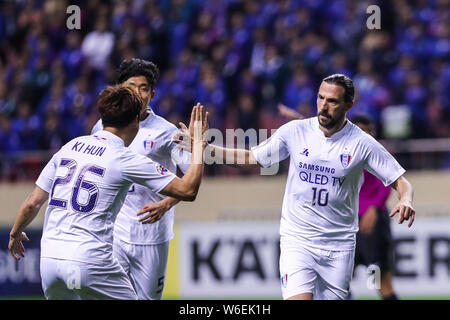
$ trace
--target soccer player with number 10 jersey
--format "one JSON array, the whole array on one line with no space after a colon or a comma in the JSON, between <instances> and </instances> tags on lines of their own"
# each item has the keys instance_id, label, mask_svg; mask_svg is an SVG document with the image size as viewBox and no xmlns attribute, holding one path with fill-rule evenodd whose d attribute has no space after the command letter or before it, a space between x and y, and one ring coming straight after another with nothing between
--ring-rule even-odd
<instances>
[{"instance_id":1,"label":"soccer player with number 10 jersey","mask_svg":"<svg viewBox=\"0 0 450 320\"><path fill-rule=\"evenodd\" d=\"M225 148L214 145L208 145L204 153L213 155L218 163L224 163L237 167L268 167L290 157L290 164L282 209L280 228L280 274L282 295L284 299L347 299L354 263L356 235L358 228L358 194L363 181L363 169L367 170L383 182L385 186L389 185L398 192L399 202L390 213L391 218L398 212L398 222L408 221L411 227L415 217L415 212L412 206L413 190L411 185L404 176L405 171L380 143L346 118L347 111L353 106L355 90L351 79L341 73L324 78L317 93L317 117L291 121L281 127L268 139L250 150ZM187 134L173 137L181 145L185 144Z\"/></svg>"}]
</instances>

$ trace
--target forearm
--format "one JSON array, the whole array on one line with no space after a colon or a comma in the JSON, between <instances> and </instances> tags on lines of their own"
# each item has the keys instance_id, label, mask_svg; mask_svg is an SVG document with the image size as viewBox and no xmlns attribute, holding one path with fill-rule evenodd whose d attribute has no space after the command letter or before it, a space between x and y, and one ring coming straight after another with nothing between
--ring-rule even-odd
<instances>
[{"instance_id":1,"label":"forearm","mask_svg":"<svg viewBox=\"0 0 450 320\"><path fill-rule=\"evenodd\" d=\"M401 177L395 181L391 186L397 191L399 200L400 202L412 205L413 199L413 193L414 193L412 185L403 177Z\"/></svg>"},{"instance_id":2,"label":"forearm","mask_svg":"<svg viewBox=\"0 0 450 320\"><path fill-rule=\"evenodd\" d=\"M200 185L204 167L203 156L204 144L199 141L197 142L193 142L192 149L192 153L190 165L184 176L181 178L185 185L190 189L185 192L194 200L198 192Z\"/></svg>"},{"instance_id":3,"label":"forearm","mask_svg":"<svg viewBox=\"0 0 450 320\"><path fill-rule=\"evenodd\" d=\"M398 194L399 200L398 204L394 207L389 216L392 217L398 212L399 214L398 222L400 225L404 221L410 221L407 227L411 227L415 219L415 211L412 205L413 199L413 189L411 184L402 176L396 180L391 186L396 190Z\"/></svg>"},{"instance_id":4,"label":"forearm","mask_svg":"<svg viewBox=\"0 0 450 320\"><path fill-rule=\"evenodd\" d=\"M167 196L169 197L167 197L163 200L166 206L167 206L167 210L168 210L179 203L182 200L177 199L173 197Z\"/></svg>"},{"instance_id":5,"label":"forearm","mask_svg":"<svg viewBox=\"0 0 450 320\"><path fill-rule=\"evenodd\" d=\"M11 237L16 237L20 235L23 230L33 221L39 212L41 205L37 204L30 203L30 198L28 198L22 205L16 218L13 226L10 233Z\"/></svg>"},{"instance_id":6,"label":"forearm","mask_svg":"<svg viewBox=\"0 0 450 320\"><path fill-rule=\"evenodd\" d=\"M243 149L234 149L221 147L214 145L208 144L205 150L206 156L210 156L218 163L227 165L238 168L256 168L260 167L260 166L254 157L251 151Z\"/></svg>"}]
</instances>

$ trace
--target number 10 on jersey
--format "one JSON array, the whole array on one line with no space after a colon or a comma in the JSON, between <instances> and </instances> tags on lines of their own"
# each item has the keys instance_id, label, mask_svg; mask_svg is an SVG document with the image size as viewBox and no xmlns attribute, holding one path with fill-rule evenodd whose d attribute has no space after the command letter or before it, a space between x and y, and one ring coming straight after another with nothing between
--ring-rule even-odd
<instances>
[{"instance_id":1,"label":"number 10 on jersey","mask_svg":"<svg viewBox=\"0 0 450 320\"><path fill-rule=\"evenodd\" d=\"M328 203L328 190L326 189L318 189L315 187L312 188L313 192L312 203L313 206L317 205L322 206L326 206Z\"/></svg>"}]
</instances>

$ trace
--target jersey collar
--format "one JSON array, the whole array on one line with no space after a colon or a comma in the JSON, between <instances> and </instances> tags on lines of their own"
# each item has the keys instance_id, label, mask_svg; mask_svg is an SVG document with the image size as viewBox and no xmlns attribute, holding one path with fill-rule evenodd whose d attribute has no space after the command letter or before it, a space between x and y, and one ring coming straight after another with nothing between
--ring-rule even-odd
<instances>
[{"instance_id":1,"label":"jersey collar","mask_svg":"<svg viewBox=\"0 0 450 320\"><path fill-rule=\"evenodd\" d=\"M147 109L148 115L142 122L141 120L140 124L141 126L145 126L147 124L154 118L155 114L153 110L150 107Z\"/></svg>"},{"instance_id":2,"label":"jersey collar","mask_svg":"<svg viewBox=\"0 0 450 320\"><path fill-rule=\"evenodd\" d=\"M99 131L92 135L93 136L103 141L108 141L108 142L116 145L122 147L124 147L124 142L121 138L114 134L108 131L102 130Z\"/></svg>"},{"instance_id":3,"label":"jersey collar","mask_svg":"<svg viewBox=\"0 0 450 320\"><path fill-rule=\"evenodd\" d=\"M315 131L320 137L324 139L328 139L334 141L339 139L343 136L348 133L351 128L351 122L347 119L346 118L346 123L342 129L335 133L330 137L326 137L321 129L320 130L318 117L314 117L316 118L313 121L313 126Z\"/></svg>"}]
</instances>

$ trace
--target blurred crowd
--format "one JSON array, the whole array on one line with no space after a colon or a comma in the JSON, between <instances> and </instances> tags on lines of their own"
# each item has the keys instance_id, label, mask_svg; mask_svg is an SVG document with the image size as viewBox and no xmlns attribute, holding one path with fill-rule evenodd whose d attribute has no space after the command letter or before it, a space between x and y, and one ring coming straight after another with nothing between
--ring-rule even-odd
<instances>
[{"instance_id":1,"label":"blurred crowd","mask_svg":"<svg viewBox=\"0 0 450 320\"><path fill-rule=\"evenodd\" d=\"M282 103L306 116L315 115L317 90L322 78L333 73L344 73L354 80L356 91L355 106L349 114L363 112L371 116L377 125L379 138L389 138L387 124L396 127L395 119L407 128L397 137L404 138L450 137L450 89L450 0L335 1L315 0L146 0L123 1L6 0L0 2L0 154L38 150L55 150L71 138L88 133L99 117L95 106L97 94L108 84L114 83L118 66L122 60L136 57L152 61L159 66L161 74L151 106L159 114L175 124L187 120L192 107L198 100L206 106L211 114L210 128L276 128L287 120L278 114L277 105ZM68 30L66 7L74 4L81 8L81 29ZM365 11L372 4L377 4L381 10L381 30L370 30L365 24L370 14Z\"/></svg>"}]
</instances>

